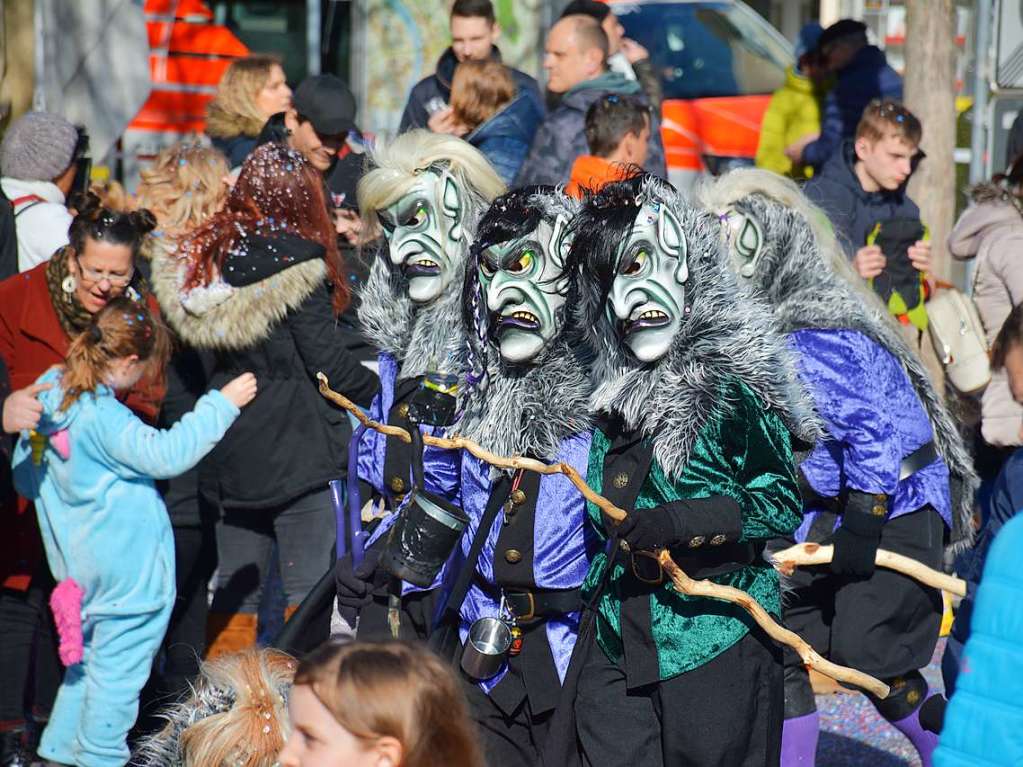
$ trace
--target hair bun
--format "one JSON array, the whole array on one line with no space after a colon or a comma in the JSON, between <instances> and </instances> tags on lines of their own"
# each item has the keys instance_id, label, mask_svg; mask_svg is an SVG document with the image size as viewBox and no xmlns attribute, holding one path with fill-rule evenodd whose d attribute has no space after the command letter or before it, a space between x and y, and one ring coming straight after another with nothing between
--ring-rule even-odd
<instances>
[{"instance_id":1,"label":"hair bun","mask_svg":"<svg viewBox=\"0 0 1023 767\"><path fill-rule=\"evenodd\" d=\"M145 208L140 208L130 214L132 222L141 237L156 229L157 224L157 220L154 214L149 210Z\"/></svg>"}]
</instances>

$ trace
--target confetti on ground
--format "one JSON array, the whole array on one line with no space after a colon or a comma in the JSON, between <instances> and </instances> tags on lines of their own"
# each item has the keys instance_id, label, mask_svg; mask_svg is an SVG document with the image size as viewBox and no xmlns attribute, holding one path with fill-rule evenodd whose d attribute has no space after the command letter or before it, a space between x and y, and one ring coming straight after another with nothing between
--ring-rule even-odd
<instances>
[{"instance_id":1,"label":"confetti on ground","mask_svg":"<svg viewBox=\"0 0 1023 767\"><path fill-rule=\"evenodd\" d=\"M920 767L920 760L907 739L893 727L881 718L867 698L858 693L817 695L817 703L821 718L821 731L816 763L817 767L861 767L866 764L875 767ZM945 639L940 639L928 668L921 670L930 685L932 694L943 690L940 672L940 661L945 645Z\"/></svg>"}]
</instances>

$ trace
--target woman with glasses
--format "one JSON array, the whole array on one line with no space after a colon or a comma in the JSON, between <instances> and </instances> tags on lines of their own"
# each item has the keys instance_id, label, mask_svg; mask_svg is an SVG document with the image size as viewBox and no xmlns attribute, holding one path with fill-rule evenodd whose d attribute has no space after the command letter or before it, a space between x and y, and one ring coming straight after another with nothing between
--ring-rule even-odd
<instances>
[{"instance_id":1,"label":"woman with glasses","mask_svg":"<svg viewBox=\"0 0 1023 767\"><path fill-rule=\"evenodd\" d=\"M137 301L145 301L154 314L159 309L134 265L143 240L155 221L147 210L127 213L104 208L96 196L89 194L70 227L68 245L56 251L50 260L0 283L0 355L9 372L11 392L3 401L3 429L7 434L35 426L42 410L34 381L51 366L63 363L71 338L89 325L91 317L117 296L126 295ZM34 508L16 495L8 480L0 488L0 621L5 630L0 635L0 732L4 765L18 762L26 743L26 700L31 701L35 716L46 716L60 681L47 599L54 583L45 565ZM126 395L124 402L143 419L155 424L163 393L162 382L144 378ZM26 689L30 680L34 680L34 690Z\"/></svg>"}]
</instances>

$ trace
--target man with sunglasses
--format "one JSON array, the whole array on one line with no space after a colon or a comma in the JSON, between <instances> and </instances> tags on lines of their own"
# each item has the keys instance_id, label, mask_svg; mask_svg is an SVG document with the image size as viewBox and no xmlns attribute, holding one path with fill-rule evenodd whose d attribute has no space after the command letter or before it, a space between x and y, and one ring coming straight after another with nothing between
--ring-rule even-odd
<instances>
[{"instance_id":1,"label":"man with sunglasses","mask_svg":"<svg viewBox=\"0 0 1023 767\"><path fill-rule=\"evenodd\" d=\"M850 19L842 19L824 30L818 42L817 50L825 68L836 75L836 83L826 97L819 136L811 134L798 140L785 149L785 153L794 163L819 169L839 148L843 140L852 138L865 108L873 99L888 99L902 101L902 79L888 64L884 52L877 47L868 43L866 24Z\"/></svg>"}]
</instances>

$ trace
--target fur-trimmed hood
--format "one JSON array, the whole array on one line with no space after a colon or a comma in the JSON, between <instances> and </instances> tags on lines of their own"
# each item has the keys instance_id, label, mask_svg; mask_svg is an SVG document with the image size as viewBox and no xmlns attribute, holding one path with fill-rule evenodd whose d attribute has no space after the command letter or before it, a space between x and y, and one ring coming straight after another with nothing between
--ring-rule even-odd
<instances>
[{"instance_id":1,"label":"fur-trimmed hood","mask_svg":"<svg viewBox=\"0 0 1023 767\"><path fill-rule=\"evenodd\" d=\"M257 282L236 288L219 278L206 286L187 290L182 289L190 266L179 254L177 243L172 238L152 236L143 248L151 263L151 283L164 316L179 336L189 345L202 349L236 350L252 347L268 337L273 327L304 302L316 289L324 284L327 274L325 262L321 259L307 260L284 268Z\"/></svg>"},{"instance_id":2,"label":"fur-trimmed hood","mask_svg":"<svg viewBox=\"0 0 1023 767\"><path fill-rule=\"evenodd\" d=\"M210 137L228 139L238 136L255 137L259 136L264 124L257 118L227 111L214 99L207 108L206 132Z\"/></svg>"},{"instance_id":3,"label":"fur-trimmed hood","mask_svg":"<svg viewBox=\"0 0 1023 767\"><path fill-rule=\"evenodd\" d=\"M584 345L570 341L564 330L534 365L511 365L505 362L491 345L487 347L487 383L484 390L470 393L461 419L455 429L459 434L475 441L486 449L503 456L529 456L548 461L555 461L563 439L590 429L589 400L593 387L588 373L592 360Z\"/></svg>"},{"instance_id":4,"label":"fur-trimmed hood","mask_svg":"<svg viewBox=\"0 0 1023 767\"><path fill-rule=\"evenodd\" d=\"M641 365L619 339L605 313L605 291L588 269L584 268L583 296L587 325L594 328L597 357L593 371L597 386L591 399L592 409L620 416L629 429L639 428L653 442L654 456L669 477L679 477L685 468L699 433L721 409L733 406L719 397L729 380L742 381L766 407L777 411L795 437L810 445L823 433L809 397L798 382L793 361L783 338L775 333L765 307L743 295L727 265L715 218L696 209L674 190L650 178L643 180L637 200L665 203L678 219L687 242L689 276L685 286L688 312L667 354L654 363ZM601 217L591 202L576 220L577 230L602 226ZM575 247L587 248L587 241L577 236Z\"/></svg>"},{"instance_id":5,"label":"fur-trimmed hood","mask_svg":"<svg viewBox=\"0 0 1023 767\"><path fill-rule=\"evenodd\" d=\"M858 331L891 353L903 367L930 420L937 449L960 488L953 487L953 547L957 550L968 547L973 541L973 495L979 484L972 460L955 423L921 363L896 330L888 312L873 293L864 288L847 261L836 239L820 225L820 215L792 184L758 171L736 171L699 190L700 202L717 213L730 207L758 222L761 242L751 281L751 294L769 302L779 332L787 334L802 329L848 329Z\"/></svg>"}]
</instances>

